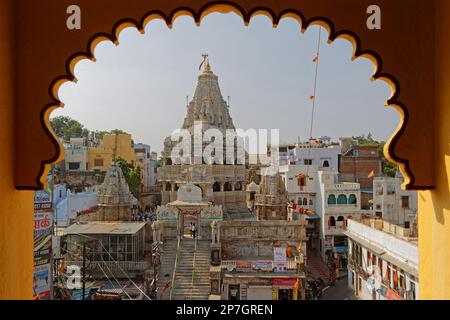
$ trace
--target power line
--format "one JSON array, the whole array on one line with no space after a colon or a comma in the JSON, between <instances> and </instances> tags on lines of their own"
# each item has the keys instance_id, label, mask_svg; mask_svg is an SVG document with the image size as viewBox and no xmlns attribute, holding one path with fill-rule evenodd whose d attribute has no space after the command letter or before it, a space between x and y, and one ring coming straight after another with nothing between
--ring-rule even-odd
<instances>
[{"instance_id":1,"label":"power line","mask_svg":"<svg viewBox=\"0 0 450 320\"><path fill-rule=\"evenodd\" d=\"M114 275L114 274L107 264L102 255L101 256L102 262L105 262L105 266L111 274L112 278L116 281L120 288L130 300L133 300L130 295L126 292L125 288L122 286L118 280ZM102 265L98 264L97 265L100 269L109 282L113 288L114 289L116 289L115 286L110 279L107 274L101 266ZM65 251L74 255L75 256L80 254L67 249ZM79 247L83 247L81 245L75 242L67 241L71 244L73 244Z\"/></svg>"},{"instance_id":2,"label":"power line","mask_svg":"<svg viewBox=\"0 0 450 320\"><path fill-rule=\"evenodd\" d=\"M102 242L99 239L82 234L76 233L74 234L91 239L95 240L99 242L103 249L109 256L117 266L123 273L132 284L149 300L151 300L149 296L140 288L134 282L129 276L120 266L118 263L110 253L104 246Z\"/></svg>"}]
</instances>

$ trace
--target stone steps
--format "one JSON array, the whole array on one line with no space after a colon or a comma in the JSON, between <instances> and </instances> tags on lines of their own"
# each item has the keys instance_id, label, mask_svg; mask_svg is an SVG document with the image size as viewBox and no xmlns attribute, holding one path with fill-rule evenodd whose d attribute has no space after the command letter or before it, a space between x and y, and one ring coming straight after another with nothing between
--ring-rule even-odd
<instances>
[{"instance_id":1,"label":"stone steps","mask_svg":"<svg viewBox=\"0 0 450 320\"><path fill-rule=\"evenodd\" d=\"M210 263L210 241L198 241L196 250L194 240L188 239L184 239L181 244L180 249L175 277L174 287L172 293L172 300L204 300L208 299L210 291L210 277L209 273ZM195 264L194 261L194 255L195 257Z\"/></svg>"}]
</instances>

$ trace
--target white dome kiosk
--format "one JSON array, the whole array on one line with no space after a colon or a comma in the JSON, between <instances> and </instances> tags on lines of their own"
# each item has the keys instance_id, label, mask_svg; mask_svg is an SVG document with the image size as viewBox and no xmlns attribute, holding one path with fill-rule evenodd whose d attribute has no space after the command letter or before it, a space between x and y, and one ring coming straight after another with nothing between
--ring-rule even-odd
<instances>
[{"instance_id":1,"label":"white dome kiosk","mask_svg":"<svg viewBox=\"0 0 450 320\"><path fill-rule=\"evenodd\" d=\"M200 239L200 226L201 228L200 219L202 210L210 207L211 203L203 200L201 188L190 182L180 187L177 192L177 200L172 202L168 203L168 207L173 207L179 209L177 229L178 238L183 238L191 235L190 230L191 224L194 224Z\"/></svg>"}]
</instances>

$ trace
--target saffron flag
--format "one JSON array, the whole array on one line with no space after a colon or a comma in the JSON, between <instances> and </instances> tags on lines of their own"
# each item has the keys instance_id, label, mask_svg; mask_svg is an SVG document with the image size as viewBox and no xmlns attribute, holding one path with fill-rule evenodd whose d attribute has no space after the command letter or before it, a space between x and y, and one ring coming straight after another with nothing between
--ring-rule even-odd
<instances>
[{"instance_id":1,"label":"saffron flag","mask_svg":"<svg viewBox=\"0 0 450 320\"><path fill-rule=\"evenodd\" d=\"M376 173L375 174L375 170L373 170L369 173L368 178L370 178L375 177Z\"/></svg>"},{"instance_id":2,"label":"saffron flag","mask_svg":"<svg viewBox=\"0 0 450 320\"><path fill-rule=\"evenodd\" d=\"M318 61L319 57L317 54L313 59L313 61L314 63Z\"/></svg>"},{"instance_id":3,"label":"saffron flag","mask_svg":"<svg viewBox=\"0 0 450 320\"><path fill-rule=\"evenodd\" d=\"M312 95L308 98L310 98L310 100L315 100L315 96Z\"/></svg>"}]
</instances>

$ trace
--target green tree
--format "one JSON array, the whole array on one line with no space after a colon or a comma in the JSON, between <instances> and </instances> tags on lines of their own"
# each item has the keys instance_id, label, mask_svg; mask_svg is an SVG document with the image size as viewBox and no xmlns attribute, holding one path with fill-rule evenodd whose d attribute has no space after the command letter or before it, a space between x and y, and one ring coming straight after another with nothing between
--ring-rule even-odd
<instances>
[{"instance_id":1,"label":"green tree","mask_svg":"<svg viewBox=\"0 0 450 320\"><path fill-rule=\"evenodd\" d=\"M89 136L89 130L84 127L81 123L69 117L63 116L57 116L59 117L52 118L50 122L53 129L58 137L62 137L63 139L67 141L71 138L79 138L83 137L88 138Z\"/></svg>"},{"instance_id":2,"label":"green tree","mask_svg":"<svg viewBox=\"0 0 450 320\"><path fill-rule=\"evenodd\" d=\"M124 159L121 157L117 157L116 160L117 165L121 168L123 174L132 194L139 200L141 181L141 172L140 167L134 164L129 163Z\"/></svg>"}]
</instances>

